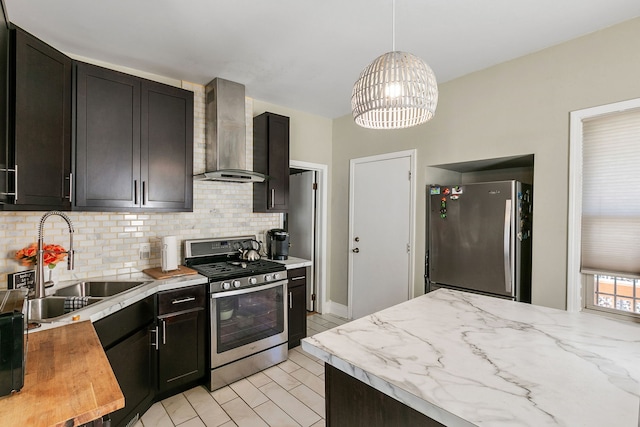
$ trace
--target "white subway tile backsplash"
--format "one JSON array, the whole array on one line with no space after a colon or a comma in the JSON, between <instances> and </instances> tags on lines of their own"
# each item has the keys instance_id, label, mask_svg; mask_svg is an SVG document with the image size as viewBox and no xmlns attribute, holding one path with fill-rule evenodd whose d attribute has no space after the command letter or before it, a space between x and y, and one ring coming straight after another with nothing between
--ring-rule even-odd
<instances>
[{"instance_id":1,"label":"white subway tile backsplash","mask_svg":"<svg viewBox=\"0 0 640 427\"><path fill-rule=\"evenodd\" d=\"M263 239L266 230L283 226L281 214L260 214L252 212L252 184L194 181L194 203L193 212L183 213L140 213L66 212L74 226L75 270L66 271L66 261L57 266L55 275L59 281L134 273L150 267L160 266L160 241L163 236L176 235L179 241L188 239L242 235L257 235L259 240ZM25 270L14 258L16 251L36 241L39 222L44 212L0 212L0 290L7 287L7 273ZM183 82L183 88L194 91L194 175L205 171L205 137L204 86ZM59 244L67 248L69 239L66 222L51 216L44 228L45 242ZM252 99L246 98L247 129L247 167L251 169L253 162ZM151 259L140 261L139 248L141 243L151 243ZM182 246L179 253L184 257Z\"/></svg>"}]
</instances>

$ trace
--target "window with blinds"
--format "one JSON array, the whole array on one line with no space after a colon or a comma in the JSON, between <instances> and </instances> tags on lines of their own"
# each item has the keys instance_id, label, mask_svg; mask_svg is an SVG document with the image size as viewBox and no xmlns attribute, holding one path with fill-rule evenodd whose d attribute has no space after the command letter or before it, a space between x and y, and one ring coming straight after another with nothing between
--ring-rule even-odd
<instances>
[{"instance_id":1,"label":"window with blinds","mask_svg":"<svg viewBox=\"0 0 640 427\"><path fill-rule=\"evenodd\" d=\"M583 120L582 163L582 208L581 231L581 273L622 278L640 278L640 107Z\"/></svg>"}]
</instances>

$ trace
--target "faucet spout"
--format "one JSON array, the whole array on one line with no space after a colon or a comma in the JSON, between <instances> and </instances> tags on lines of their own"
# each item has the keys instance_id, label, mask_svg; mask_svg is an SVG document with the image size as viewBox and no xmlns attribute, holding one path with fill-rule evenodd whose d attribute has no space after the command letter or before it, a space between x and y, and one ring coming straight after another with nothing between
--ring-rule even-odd
<instances>
[{"instance_id":1,"label":"faucet spout","mask_svg":"<svg viewBox=\"0 0 640 427\"><path fill-rule=\"evenodd\" d=\"M40 221L38 230L37 253L37 264L35 290L35 298L41 298L45 297L44 274L44 241L43 230L46 220L51 216L59 216L65 220L68 226L69 232L69 247L67 253L67 269L71 271L74 267L74 260L73 239L74 227L69 217L61 211L50 211L43 215Z\"/></svg>"}]
</instances>

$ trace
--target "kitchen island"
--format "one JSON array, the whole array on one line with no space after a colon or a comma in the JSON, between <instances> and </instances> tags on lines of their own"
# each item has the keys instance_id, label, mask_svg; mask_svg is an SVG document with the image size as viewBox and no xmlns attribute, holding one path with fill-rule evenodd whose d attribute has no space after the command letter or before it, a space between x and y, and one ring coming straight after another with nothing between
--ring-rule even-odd
<instances>
[{"instance_id":1,"label":"kitchen island","mask_svg":"<svg viewBox=\"0 0 640 427\"><path fill-rule=\"evenodd\" d=\"M338 425L335 418L353 413L369 414L370 425L378 425L376 412L384 406L368 398L358 400L359 392L346 397L337 395L331 384L334 378L346 377L375 393L402 405L406 412L416 412L425 420L423 425L470 426L594 426L638 427L640 402L640 325L585 313L574 313L450 290L441 289L303 340L302 349L326 362L327 375L326 384L327 426Z\"/></svg>"}]
</instances>

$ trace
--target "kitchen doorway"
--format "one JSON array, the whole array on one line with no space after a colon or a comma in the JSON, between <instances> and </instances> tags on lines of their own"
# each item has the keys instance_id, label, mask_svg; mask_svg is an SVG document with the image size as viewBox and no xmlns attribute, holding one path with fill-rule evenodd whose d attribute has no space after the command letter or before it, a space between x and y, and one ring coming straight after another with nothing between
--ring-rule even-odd
<instances>
[{"instance_id":1,"label":"kitchen doorway","mask_svg":"<svg viewBox=\"0 0 640 427\"><path fill-rule=\"evenodd\" d=\"M290 178L289 211L285 218L285 227L290 234L290 241L289 256L312 260L312 265L309 271L307 286L307 311L322 313L324 303L326 298L327 230L327 209L328 169L327 165L317 164L292 160L290 164Z\"/></svg>"},{"instance_id":2,"label":"kitchen doorway","mask_svg":"<svg viewBox=\"0 0 640 427\"><path fill-rule=\"evenodd\" d=\"M413 296L414 259L415 221L414 217L416 192L415 183L416 149L350 160L349 223L349 233L350 241L349 252L348 311L350 319L356 319L399 303L406 301Z\"/></svg>"}]
</instances>

